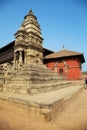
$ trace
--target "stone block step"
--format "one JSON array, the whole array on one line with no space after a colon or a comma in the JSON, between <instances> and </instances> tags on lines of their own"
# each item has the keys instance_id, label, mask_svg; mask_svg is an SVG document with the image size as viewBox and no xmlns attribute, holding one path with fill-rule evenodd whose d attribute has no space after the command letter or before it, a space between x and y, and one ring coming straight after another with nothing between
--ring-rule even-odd
<instances>
[{"instance_id":1,"label":"stone block step","mask_svg":"<svg viewBox=\"0 0 87 130\"><path fill-rule=\"evenodd\" d=\"M47 69L47 66L43 64L39 65L41 64L26 64L21 68L25 68L23 69L28 68L32 68L30 69L35 68L39 69L39 68L43 69Z\"/></svg>"},{"instance_id":2,"label":"stone block step","mask_svg":"<svg viewBox=\"0 0 87 130\"><path fill-rule=\"evenodd\" d=\"M48 82L57 82L62 80L57 78L48 77L42 78L44 77L39 77L35 76L37 77L28 77L30 78L26 77L17 77L13 78L10 80L7 81L10 82L8 81L15 82L23 82L21 83L26 82L38 83L45 82L43 83Z\"/></svg>"},{"instance_id":3,"label":"stone block step","mask_svg":"<svg viewBox=\"0 0 87 130\"><path fill-rule=\"evenodd\" d=\"M18 71L18 73L22 74L22 72L26 72L25 73L29 72L30 74L30 72L35 73L35 72L38 73L38 72L42 74L44 71L45 75L46 73L49 74L49 73L54 74L54 72L53 72L47 68L45 69L40 69L42 68L36 69L38 68L32 68L28 67L28 68L23 69L25 68L20 69L23 71ZM56 73L56 75L57 75L57 74Z\"/></svg>"},{"instance_id":4,"label":"stone block step","mask_svg":"<svg viewBox=\"0 0 87 130\"><path fill-rule=\"evenodd\" d=\"M34 115L38 118L38 116L42 119L44 119L46 121L50 121L55 118L58 113L63 110L65 105L71 98L73 96L82 89L82 85L72 85L72 86L67 88L63 88L59 90L52 91L44 93L40 93L36 95L23 95L8 93L6 92L2 93L1 91L0 96L0 100L6 101L11 104L11 102L13 107L13 104L17 106L17 110L19 106L20 107L21 104L21 109L23 109L25 113L25 111L26 111L30 113L33 113L33 117Z\"/></svg>"},{"instance_id":5,"label":"stone block step","mask_svg":"<svg viewBox=\"0 0 87 130\"><path fill-rule=\"evenodd\" d=\"M44 84L40 83L37 82L36 84L32 84L32 82L28 82L24 81L22 83L22 79L21 81L16 82L18 81L10 82L12 81L7 82L10 84L4 84L4 86L9 86L7 85L11 86L14 85L18 86L19 85L24 86L28 85L27 86L31 85L32 86L40 85L38 86L46 86L50 85L48 86L60 85L64 85L71 84L75 84L77 82L67 81L66 80L62 81L61 80L56 82L55 81L51 82L50 80L50 82L46 82L46 85L44 81Z\"/></svg>"},{"instance_id":6,"label":"stone block step","mask_svg":"<svg viewBox=\"0 0 87 130\"><path fill-rule=\"evenodd\" d=\"M47 77L48 78L61 79L65 79L61 76L55 75L53 75L49 74L51 75L46 74L42 74L42 75L38 73L34 74L36 73L32 74L34 73L28 74L30 73L27 74L23 73L25 74L20 75L22 74L18 74L13 77L14 78L21 78L19 79L24 78L33 77L37 78L35 77L39 78L43 78L43 79Z\"/></svg>"},{"instance_id":7,"label":"stone block step","mask_svg":"<svg viewBox=\"0 0 87 130\"><path fill-rule=\"evenodd\" d=\"M25 66L27 65L23 66L22 71L26 71L24 72L28 71L32 71L36 72L34 71L39 72L46 72L44 73L48 72L46 73L52 73L52 71L50 69L43 65L36 65L32 66L32 65L27 66L29 65ZM44 66L44 67L43 68L43 66Z\"/></svg>"},{"instance_id":8,"label":"stone block step","mask_svg":"<svg viewBox=\"0 0 87 130\"><path fill-rule=\"evenodd\" d=\"M3 90L4 91L16 92L22 94L35 94L45 92L52 91L60 89L71 86L73 84L75 84L70 81L65 81L63 82L56 82L44 84L35 84L35 85L31 83L31 84L24 83L26 84L19 83L15 82L17 83L12 83L6 84L4 85Z\"/></svg>"},{"instance_id":9,"label":"stone block step","mask_svg":"<svg viewBox=\"0 0 87 130\"><path fill-rule=\"evenodd\" d=\"M20 72L16 75L18 75L22 77L25 75L26 76L39 76L46 77L44 76L55 77L59 77L59 75L54 73L46 73L42 72L42 73L35 71L37 72L33 71L35 72L29 71L24 72L26 71L22 72L24 71ZM61 77L62 77L62 76L61 75Z\"/></svg>"},{"instance_id":10,"label":"stone block step","mask_svg":"<svg viewBox=\"0 0 87 130\"><path fill-rule=\"evenodd\" d=\"M64 78L62 77L61 77L54 73L45 66L43 65L29 65L29 64L24 66L14 75L12 76L14 77L8 78L7 78L4 87L3 85L4 90L15 92L20 91L20 93L26 90L26 94L27 93L35 94L41 92L51 91L55 89L58 89L64 87L65 83L66 85L67 83L62 81L62 83L60 83L60 79L61 80ZM23 91L21 90L24 89Z\"/></svg>"}]
</instances>

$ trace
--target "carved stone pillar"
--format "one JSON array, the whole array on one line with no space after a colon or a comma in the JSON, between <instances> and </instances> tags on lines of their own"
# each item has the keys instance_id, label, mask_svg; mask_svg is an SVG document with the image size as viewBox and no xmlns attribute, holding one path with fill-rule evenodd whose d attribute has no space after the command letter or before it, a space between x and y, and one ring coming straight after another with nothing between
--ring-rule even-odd
<instances>
[{"instance_id":1,"label":"carved stone pillar","mask_svg":"<svg viewBox=\"0 0 87 130\"><path fill-rule=\"evenodd\" d=\"M24 63L26 63L27 52L25 52Z\"/></svg>"},{"instance_id":2,"label":"carved stone pillar","mask_svg":"<svg viewBox=\"0 0 87 130\"><path fill-rule=\"evenodd\" d=\"M14 65L16 65L16 52L14 52Z\"/></svg>"},{"instance_id":3,"label":"carved stone pillar","mask_svg":"<svg viewBox=\"0 0 87 130\"><path fill-rule=\"evenodd\" d=\"M22 51L20 51L19 62L20 63L22 63Z\"/></svg>"}]
</instances>

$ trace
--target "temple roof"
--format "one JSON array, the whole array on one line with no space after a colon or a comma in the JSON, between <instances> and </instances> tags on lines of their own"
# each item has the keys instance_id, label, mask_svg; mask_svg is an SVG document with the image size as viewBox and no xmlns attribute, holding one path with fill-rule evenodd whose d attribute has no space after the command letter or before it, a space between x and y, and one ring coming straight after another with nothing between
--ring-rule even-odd
<instances>
[{"instance_id":1,"label":"temple roof","mask_svg":"<svg viewBox=\"0 0 87 130\"><path fill-rule=\"evenodd\" d=\"M55 52L46 48L42 48L44 49L43 53L43 57L44 56L54 53Z\"/></svg>"},{"instance_id":2,"label":"temple roof","mask_svg":"<svg viewBox=\"0 0 87 130\"><path fill-rule=\"evenodd\" d=\"M70 57L74 57L79 56L80 59L82 63L86 61L85 60L84 57L82 53L68 50L64 49L60 51L55 53L50 54L44 57L44 59L54 59L59 58L57 59L61 58Z\"/></svg>"},{"instance_id":3,"label":"temple roof","mask_svg":"<svg viewBox=\"0 0 87 130\"><path fill-rule=\"evenodd\" d=\"M0 53L10 48L13 48L14 46L15 41L13 41L7 44L1 48L0 49Z\"/></svg>"}]
</instances>

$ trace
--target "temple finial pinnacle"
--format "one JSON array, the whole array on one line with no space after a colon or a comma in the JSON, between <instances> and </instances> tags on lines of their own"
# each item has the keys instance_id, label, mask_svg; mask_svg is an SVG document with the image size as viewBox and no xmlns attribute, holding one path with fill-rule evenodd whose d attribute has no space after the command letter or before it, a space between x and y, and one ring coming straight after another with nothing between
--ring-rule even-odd
<instances>
[{"instance_id":1,"label":"temple finial pinnacle","mask_svg":"<svg viewBox=\"0 0 87 130\"><path fill-rule=\"evenodd\" d=\"M63 44L62 46L62 50L65 50L65 48Z\"/></svg>"},{"instance_id":2,"label":"temple finial pinnacle","mask_svg":"<svg viewBox=\"0 0 87 130\"><path fill-rule=\"evenodd\" d=\"M30 8L29 14L33 14L32 8L31 10Z\"/></svg>"}]
</instances>

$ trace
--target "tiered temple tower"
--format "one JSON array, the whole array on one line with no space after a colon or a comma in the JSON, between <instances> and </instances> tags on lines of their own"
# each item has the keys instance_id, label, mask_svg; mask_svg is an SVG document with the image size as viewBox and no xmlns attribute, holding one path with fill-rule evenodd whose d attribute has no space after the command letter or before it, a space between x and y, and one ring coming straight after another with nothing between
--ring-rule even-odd
<instances>
[{"instance_id":1,"label":"tiered temple tower","mask_svg":"<svg viewBox=\"0 0 87 130\"><path fill-rule=\"evenodd\" d=\"M24 17L24 21L21 26L17 32L17 33L14 34L15 36L16 41L15 39L14 55L14 62L16 65L21 64L29 63L30 64L42 64L43 62L43 50L42 45L43 39L41 35L41 31L40 26L38 23L36 16L35 17L32 11L33 10L30 10L30 12Z\"/></svg>"}]
</instances>

